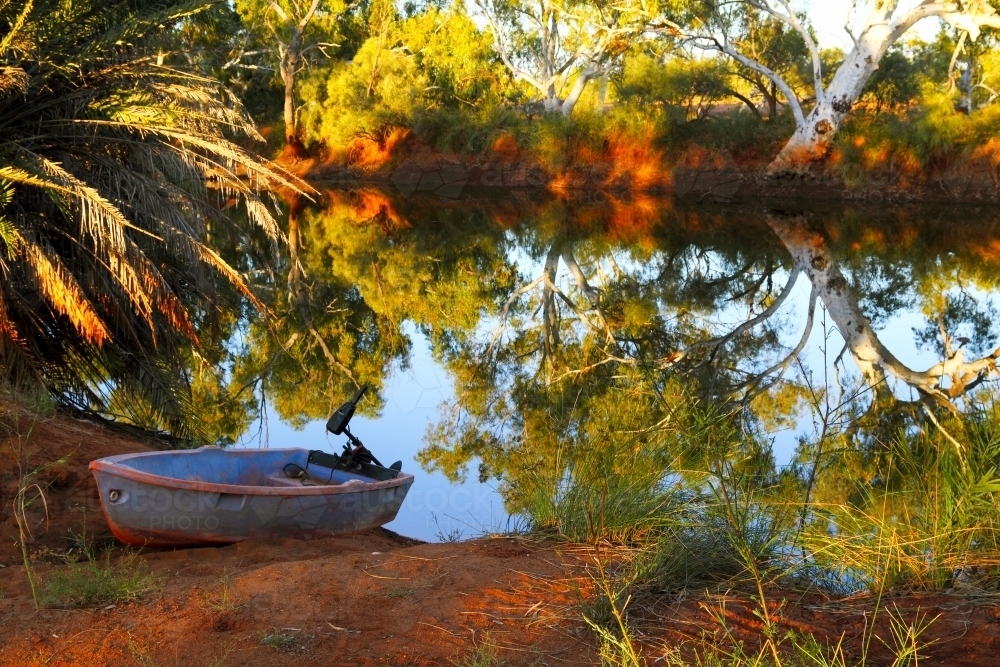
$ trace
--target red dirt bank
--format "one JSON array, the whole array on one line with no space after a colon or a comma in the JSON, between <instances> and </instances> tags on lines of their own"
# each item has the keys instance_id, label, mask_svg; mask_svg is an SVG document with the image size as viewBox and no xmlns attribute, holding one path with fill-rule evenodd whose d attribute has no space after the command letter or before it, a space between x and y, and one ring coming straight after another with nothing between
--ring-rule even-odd
<instances>
[{"instance_id":1,"label":"red dirt bank","mask_svg":"<svg viewBox=\"0 0 1000 667\"><path fill-rule=\"evenodd\" d=\"M16 545L16 527L10 514L11 487L15 482L16 433L2 439L4 509L0 547L0 666L38 665L302 665L446 665L489 636L509 665L598 664L593 634L582 623L578 604L592 593L588 574L594 555L590 548L515 539L485 539L456 544L423 544L381 530L358 536L314 541L252 541L221 548L149 551L140 558L165 581L162 593L141 602L94 609L34 609ZM35 421L20 458L32 466L69 455L67 462L43 472L50 508L48 529L38 514L31 549L40 578L62 565L70 531L82 532L85 511L88 534L104 538L108 532L96 507L96 491L86 466L91 458L147 448L145 444L68 417L58 416ZM884 609L895 605L909 621L918 613L940 617L922 639L934 642L922 664L1000 665L1000 609L997 598L912 595L883 600ZM712 641L718 630L704 607L721 601L691 592L683 597L650 597L632 602L633 618L651 665L672 646ZM775 591L773 599L787 602L774 610L785 630L815 633L821 642L835 642L843 633L849 654L857 656L872 600L830 601L817 595ZM752 646L761 628L744 594L734 593L725 600L726 616L734 634ZM285 653L260 641L262 637L275 632L296 638ZM888 662L888 655L876 639L871 651ZM226 580L232 605L221 604ZM20 416L21 434L32 422ZM879 626L878 635L889 639L888 627Z\"/></svg>"},{"instance_id":2,"label":"red dirt bank","mask_svg":"<svg viewBox=\"0 0 1000 667\"><path fill-rule=\"evenodd\" d=\"M1000 140L995 140L951 162L920 168L878 158L878 150L867 164L839 169L850 176L851 184L838 175L837 166L845 158L837 152L800 174L775 177L765 172L771 156L734 156L724 150L710 150L694 144L667 152L626 136L610 137L600 152L581 145L569 147L556 166L519 147L511 136L501 136L490 149L478 155L444 153L422 144L409 130L397 128L378 141L366 136L356 138L343 150L314 149L315 155L302 159L287 148L278 156L278 163L318 187L378 183L395 186L403 196L417 191L454 199L467 189L488 188L528 188L561 191L578 190L661 194L701 202L732 202L775 198L910 203L1000 202Z\"/></svg>"}]
</instances>

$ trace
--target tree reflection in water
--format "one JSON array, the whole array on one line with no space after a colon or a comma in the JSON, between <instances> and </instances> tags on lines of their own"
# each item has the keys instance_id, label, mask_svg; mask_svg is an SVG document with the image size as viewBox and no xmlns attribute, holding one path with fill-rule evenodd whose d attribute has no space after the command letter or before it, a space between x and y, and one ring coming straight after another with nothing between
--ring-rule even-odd
<instances>
[{"instance_id":1,"label":"tree reflection in water","mask_svg":"<svg viewBox=\"0 0 1000 667\"><path fill-rule=\"evenodd\" d=\"M458 480L477 461L481 479L497 478L508 510L576 538L620 537L664 529L684 544L678 517L698 514L698 525L741 530L745 544L850 571L836 580L871 585L908 577L921 584L946 586L995 545L991 507L1000 491L996 402L996 315L992 302L1000 256L1000 219L931 211L799 210L679 208L664 200L607 198L597 203L522 193L452 201L392 197L376 190L329 193L326 209L293 212L286 306L275 300L278 325L256 329L244 363L261 377L282 418L316 419L356 381L379 385L389 367L405 363L409 344L401 328L409 320L430 340L434 356L454 378L456 397L427 436L420 463ZM776 467L769 435L784 428L798 428L799 445L792 466ZM925 369L904 358L904 335L939 358ZM917 312L926 324L908 332L887 322ZM869 554L868 568L850 562L852 552Z\"/></svg>"}]
</instances>

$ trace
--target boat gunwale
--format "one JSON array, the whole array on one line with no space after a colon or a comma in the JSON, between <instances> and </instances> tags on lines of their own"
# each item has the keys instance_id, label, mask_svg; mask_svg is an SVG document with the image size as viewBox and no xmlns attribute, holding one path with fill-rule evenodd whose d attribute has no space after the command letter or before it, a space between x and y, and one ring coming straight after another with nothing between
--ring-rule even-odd
<instances>
[{"instance_id":1,"label":"boat gunwale","mask_svg":"<svg viewBox=\"0 0 1000 667\"><path fill-rule=\"evenodd\" d=\"M204 482L165 476L138 470L127 465L117 465L122 462L134 458L150 456L194 454L207 449L220 449L212 447L204 447L193 450L176 451L145 452L117 455L94 460L88 465L90 470L126 478L130 480L167 488L241 495L276 496L295 496L332 495L364 492L410 485L414 479L413 475L401 471L396 478L389 480L338 484L295 487L287 486L278 487L249 485L237 485L212 482ZM273 452L310 451L300 448L274 448L265 451ZM254 450L238 450L250 452Z\"/></svg>"}]
</instances>

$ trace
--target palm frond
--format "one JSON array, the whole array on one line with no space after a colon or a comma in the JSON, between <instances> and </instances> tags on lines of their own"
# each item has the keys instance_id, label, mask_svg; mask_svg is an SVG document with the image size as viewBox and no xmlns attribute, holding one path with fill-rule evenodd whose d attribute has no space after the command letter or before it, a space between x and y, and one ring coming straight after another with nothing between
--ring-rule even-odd
<instances>
[{"instance_id":1,"label":"palm frond","mask_svg":"<svg viewBox=\"0 0 1000 667\"><path fill-rule=\"evenodd\" d=\"M33 0L26 0L17 16L13 21L6 35L0 38L0 52L5 51L14 41L23 28L33 7ZM8 7L5 3L4 8Z\"/></svg>"},{"instance_id":2,"label":"palm frond","mask_svg":"<svg viewBox=\"0 0 1000 667\"><path fill-rule=\"evenodd\" d=\"M37 243L18 234L20 253L25 265L32 271L37 286L48 302L57 312L67 317L85 341L97 345L101 345L111 340L111 335L101 318L73 276L49 245Z\"/></svg>"},{"instance_id":3,"label":"palm frond","mask_svg":"<svg viewBox=\"0 0 1000 667\"><path fill-rule=\"evenodd\" d=\"M262 139L239 100L215 80L163 64L158 33L211 4L203 1L137 0L0 0L0 23L13 27L0 41L0 267L0 356L7 381L41 383L74 406L188 434L199 433L189 395L185 351L199 344L199 323L217 321L224 309L265 308L245 274L269 259L235 251L235 241L252 237L273 245L284 240L269 199L274 191L306 192L309 188L292 174L246 150L240 141Z\"/></svg>"}]
</instances>

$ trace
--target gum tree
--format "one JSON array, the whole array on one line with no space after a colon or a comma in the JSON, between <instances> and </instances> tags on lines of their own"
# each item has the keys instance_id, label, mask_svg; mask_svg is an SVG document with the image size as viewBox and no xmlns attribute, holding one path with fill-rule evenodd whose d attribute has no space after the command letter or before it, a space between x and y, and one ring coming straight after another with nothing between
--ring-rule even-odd
<instances>
[{"instance_id":1,"label":"gum tree","mask_svg":"<svg viewBox=\"0 0 1000 667\"><path fill-rule=\"evenodd\" d=\"M779 74L796 91L802 90L803 74L809 70L809 53L802 37L784 23L750 5L743 8L744 29L736 42L736 47L752 59ZM781 96L775 82L757 70L735 62L734 74L758 92L767 108L769 121L776 120ZM751 109L756 112L756 106Z\"/></svg>"},{"instance_id":2,"label":"gum tree","mask_svg":"<svg viewBox=\"0 0 1000 667\"><path fill-rule=\"evenodd\" d=\"M335 46L331 41L336 31L335 23L337 18L352 7L341 0L237 0L236 8L246 24L256 30L264 33L259 41L271 44L272 57L277 60L277 68L284 88L283 113L286 140L295 146L297 140L295 86L298 75L307 67L309 56L315 52L324 53L324 49Z\"/></svg>"},{"instance_id":3,"label":"gum tree","mask_svg":"<svg viewBox=\"0 0 1000 667\"><path fill-rule=\"evenodd\" d=\"M526 83L536 91L546 112L559 112L566 116L570 115L591 80L602 78L615 68L617 61L632 39L642 33L648 19L648 11L638 2L581 2L577 0L476 0L477 7L486 20L500 58L516 79Z\"/></svg>"},{"instance_id":4,"label":"gum tree","mask_svg":"<svg viewBox=\"0 0 1000 667\"><path fill-rule=\"evenodd\" d=\"M668 32L703 49L720 52L772 81L789 102L796 124L795 132L769 167L772 173L798 170L824 157L831 146L835 135L887 52L908 30L921 21L936 18L967 34L970 40L975 41L984 28L1000 27L1000 19L995 8L986 0L966 0L962 2L943 0L852 0L844 27L854 44L829 82L825 85L820 46L802 16L791 8L791 0L706 0L686 25L668 24ZM798 101L787 79L740 48L741 14L749 7L782 22L801 36L809 51L816 104L807 112Z\"/></svg>"}]
</instances>

